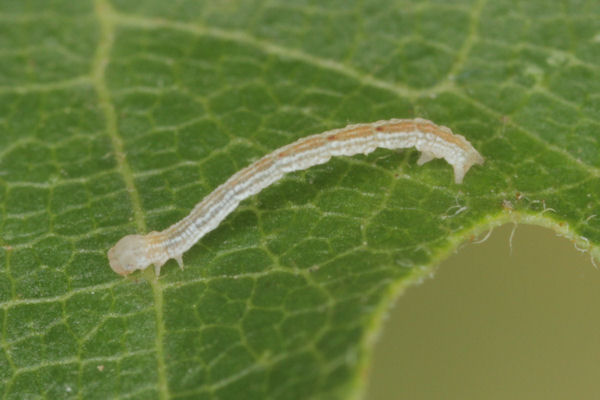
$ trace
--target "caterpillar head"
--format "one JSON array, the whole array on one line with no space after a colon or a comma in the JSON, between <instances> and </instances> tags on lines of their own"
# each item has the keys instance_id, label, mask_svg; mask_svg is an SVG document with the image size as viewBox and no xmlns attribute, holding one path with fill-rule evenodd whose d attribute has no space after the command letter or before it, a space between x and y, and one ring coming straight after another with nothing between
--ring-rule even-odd
<instances>
[{"instance_id":1,"label":"caterpillar head","mask_svg":"<svg viewBox=\"0 0 600 400\"><path fill-rule=\"evenodd\" d=\"M125 276L139 269L141 270L146 268L155 261L151 259L152 251L152 247L146 236L140 235L128 235L119 240L108 252L108 256L111 268L118 274Z\"/></svg>"}]
</instances>

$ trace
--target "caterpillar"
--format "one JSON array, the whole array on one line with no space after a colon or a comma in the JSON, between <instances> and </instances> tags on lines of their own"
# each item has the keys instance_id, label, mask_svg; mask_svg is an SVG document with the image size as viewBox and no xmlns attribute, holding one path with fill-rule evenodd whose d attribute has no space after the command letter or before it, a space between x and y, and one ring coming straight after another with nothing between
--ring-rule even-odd
<instances>
[{"instance_id":1,"label":"caterpillar","mask_svg":"<svg viewBox=\"0 0 600 400\"><path fill-rule=\"evenodd\" d=\"M144 235L128 235L119 240L108 252L109 265L117 273L124 276L138 270L142 270L153 264L156 276L160 276L160 269L170 259L175 259L183 270L182 255L206 234L217 227L223 219L235 209L241 201L257 193L282 178L286 173L304 169L327 162L332 156L350 156L362 153L366 155L378 148L396 149L414 147L422 153L416 164L421 165L435 158L443 158L453 167L455 184L461 184L465 175L473 164L483 164L484 159L463 136L454 133L448 128L424 119L395 119L352 125L305 137L272 152L236 173L197 204L186 217L160 232L154 231Z\"/></svg>"}]
</instances>

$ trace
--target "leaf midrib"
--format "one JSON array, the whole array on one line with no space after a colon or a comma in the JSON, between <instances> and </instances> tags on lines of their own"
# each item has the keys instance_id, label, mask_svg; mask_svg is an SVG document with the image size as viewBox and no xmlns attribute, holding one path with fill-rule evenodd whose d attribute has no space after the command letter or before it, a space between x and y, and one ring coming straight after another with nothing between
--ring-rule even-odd
<instances>
[{"instance_id":1,"label":"leaf midrib","mask_svg":"<svg viewBox=\"0 0 600 400\"><path fill-rule=\"evenodd\" d=\"M106 123L106 131L109 136L117 164L117 169L123 178L132 206L136 228L141 233L145 233L147 229L139 193L135 185L133 174L126 157L124 150L123 141L119 134L118 129L116 113L105 78L106 68L109 61L115 34L115 26L110 4L105 0L96 0L94 10L99 23L100 31L100 36L92 66L91 76ZM164 352L164 339L165 329L163 315L163 289L158 279L148 279L152 288L156 325L155 347L157 364L158 390L160 399L165 400L170 398Z\"/></svg>"}]
</instances>

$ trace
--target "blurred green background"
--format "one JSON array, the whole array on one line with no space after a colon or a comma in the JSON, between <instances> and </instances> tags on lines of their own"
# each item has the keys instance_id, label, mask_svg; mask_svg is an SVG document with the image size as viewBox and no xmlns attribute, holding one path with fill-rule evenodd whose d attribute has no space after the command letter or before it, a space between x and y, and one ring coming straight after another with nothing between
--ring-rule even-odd
<instances>
[{"instance_id":1,"label":"blurred green background","mask_svg":"<svg viewBox=\"0 0 600 400\"><path fill-rule=\"evenodd\" d=\"M486 243L466 244L440 266L434 278L407 289L390 311L382 334L377 342L366 396L366 400L427 399L600 399L599 363L600 359L600 320L597 306L600 302L600 272L593 265L588 254L579 252L568 240L558 237L552 230L520 224L514 234L511 254L508 241L514 225L505 225L493 231Z\"/></svg>"}]
</instances>

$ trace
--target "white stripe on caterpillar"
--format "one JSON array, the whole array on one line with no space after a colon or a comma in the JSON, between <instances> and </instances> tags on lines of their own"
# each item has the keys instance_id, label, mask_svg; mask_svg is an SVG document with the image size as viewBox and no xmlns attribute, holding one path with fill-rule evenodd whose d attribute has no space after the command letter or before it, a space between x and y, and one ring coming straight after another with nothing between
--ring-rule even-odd
<instances>
[{"instance_id":1,"label":"white stripe on caterpillar","mask_svg":"<svg viewBox=\"0 0 600 400\"><path fill-rule=\"evenodd\" d=\"M463 136L453 134L449 128L437 125L430 121L418 118L414 119L395 119L365 124L350 125L344 128L332 130L306 137L276 150L236 173L196 205L189 215L161 232L154 231L144 235L127 235L107 252L111 268L118 274L127 275L138 269L142 270L154 263L156 277L166 261L172 258L183 268L182 255L201 238L219 225L222 220L236 208L241 201L255 194L282 178L284 174L327 162L333 156L350 156L361 153L366 155L379 147L391 149L414 147L422 153L417 163L421 165L435 158L443 158L453 167L455 182L460 185L466 173L473 164L482 164L484 159Z\"/></svg>"}]
</instances>

